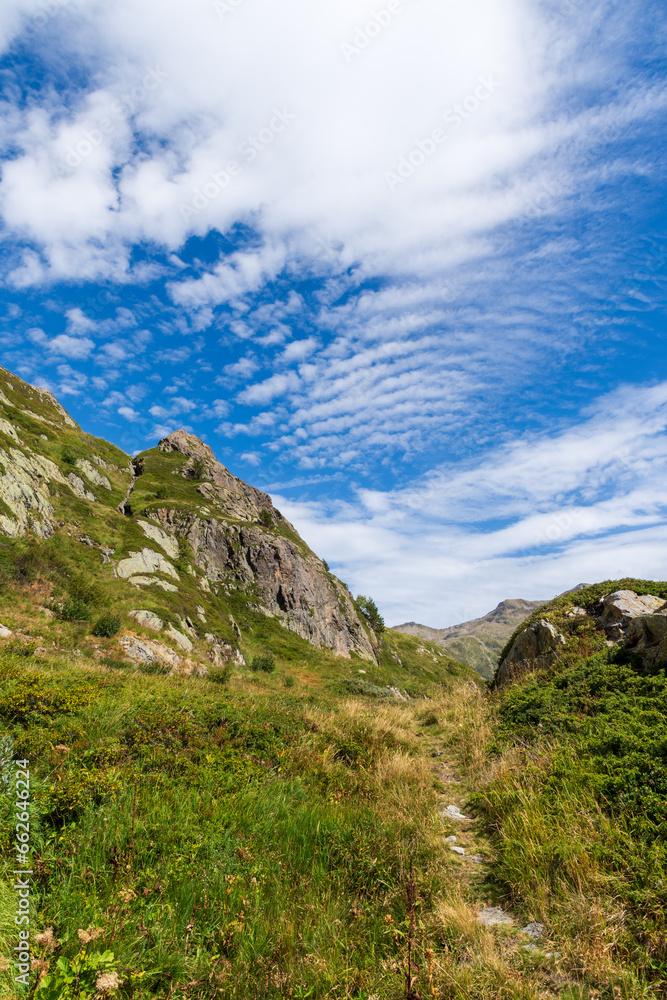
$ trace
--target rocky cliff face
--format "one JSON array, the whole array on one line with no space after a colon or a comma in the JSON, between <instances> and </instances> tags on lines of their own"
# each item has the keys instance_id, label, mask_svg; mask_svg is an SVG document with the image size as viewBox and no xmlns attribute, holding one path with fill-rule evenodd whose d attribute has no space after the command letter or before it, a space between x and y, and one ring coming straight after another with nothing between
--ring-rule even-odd
<instances>
[{"instance_id":1,"label":"rocky cliff face","mask_svg":"<svg viewBox=\"0 0 667 1000\"><path fill-rule=\"evenodd\" d=\"M369 661L375 660L375 638L359 619L347 589L308 548L295 529L273 505L270 497L232 475L201 440L181 430L171 435L154 448L132 459L114 446L84 434L48 391L27 385L11 373L0 368L0 533L15 539L33 535L46 540L59 532L99 552L105 574L137 597L142 591L181 635L192 629L188 643L237 655L228 642L240 640L240 631L224 602L228 598L268 618L312 644L348 658L354 653ZM148 610L133 608L134 620L146 624ZM192 606L200 610L202 626L183 610ZM223 623L214 635L211 620Z\"/></svg>"},{"instance_id":2,"label":"rocky cliff face","mask_svg":"<svg viewBox=\"0 0 667 1000\"><path fill-rule=\"evenodd\" d=\"M159 443L158 453L182 455L185 460L177 474L187 480L193 476L193 464L200 458L205 464L196 468L197 475L204 479L195 489L204 502L196 511L164 506L148 515L171 535L186 540L191 548L195 564L202 571L209 586L228 591L239 586L255 597L256 606L266 615L278 618L285 626L316 646L327 647L339 655L349 656L352 651L369 660L375 657L372 641L359 620L347 588L327 571L322 561L309 550L294 528L273 505L270 497L233 476L214 456L211 450L198 439L183 432L176 432Z\"/></svg>"},{"instance_id":3,"label":"rocky cliff face","mask_svg":"<svg viewBox=\"0 0 667 1000\"><path fill-rule=\"evenodd\" d=\"M444 629L435 629L412 622L394 627L396 631L441 644L456 659L469 665L485 678L489 679L493 677L501 650L517 626L541 606L542 602L534 602L517 599L503 601L491 612L484 617Z\"/></svg>"}]
</instances>

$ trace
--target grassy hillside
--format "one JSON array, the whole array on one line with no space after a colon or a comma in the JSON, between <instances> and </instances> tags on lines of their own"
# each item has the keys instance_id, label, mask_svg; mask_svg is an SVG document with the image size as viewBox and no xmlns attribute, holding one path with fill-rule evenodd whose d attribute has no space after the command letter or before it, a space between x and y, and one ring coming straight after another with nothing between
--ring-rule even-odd
<instances>
[{"instance_id":1,"label":"grassy hillside","mask_svg":"<svg viewBox=\"0 0 667 1000\"><path fill-rule=\"evenodd\" d=\"M0 645L0 730L12 744L11 756L30 760L35 955L53 973L57 960L63 971L50 987L46 978L37 996L62 998L67 973L79 969L78 997L98 995L92 985L101 971L116 972L123 985L110 995L128 997L401 996L399 972L405 957L406 892L412 863L425 924L432 920L435 902L451 889L454 873L443 840L451 830L436 813L440 781L433 769L434 700L469 682L469 672L435 650L417 654L418 640L388 635L379 666L340 660L285 632L270 634L271 621L259 614L252 642L275 657L276 669L268 673L240 667L204 678L183 679L142 672L113 652L112 641L92 638L85 624L59 621L40 611L40 602L55 579L63 583L84 570L69 539L19 547L13 560L6 542L0 619L22 634ZM5 872L0 917L0 951L9 956L15 931L10 900L15 799L4 795L0 831ZM429 944L437 947L437 930L424 931L419 943L420 960ZM412 701L391 698L386 686L398 681ZM2 997L23 996L3 974ZM113 586L99 602L118 608Z\"/></svg>"},{"instance_id":2,"label":"grassy hillside","mask_svg":"<svg viewBox=\"0 0 667 1000\"><path fill-rule=\"evenodd\" d=\"M667 597L667 584L626 579L606 582L560 598L539 609L533 617L551 620L569 640L561 659L551 668L531 673L492 696L484 716L474 720L475 762L469 774L475 804L497 856L492 876L508 905L545 924L551 938L557 941L563 965L590 983L592 997L663 997L667 979L667 855L664 842L667 825L667 665L650 673L616 647L610 648L591 620L566 615L574 605L591 609L602 595L623 589Z\"/></svg>"}]
</instances>

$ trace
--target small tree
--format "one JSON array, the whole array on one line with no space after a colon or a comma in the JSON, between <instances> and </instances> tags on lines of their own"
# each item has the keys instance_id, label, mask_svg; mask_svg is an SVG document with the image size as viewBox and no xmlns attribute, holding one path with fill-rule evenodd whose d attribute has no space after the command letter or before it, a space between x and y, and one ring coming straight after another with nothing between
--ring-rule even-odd
<instances>
[{"instance_id":1,"label":"small tree","mask_svg":"<svg viewBox=\"0 0 667 1000\"><path fill-rule=\"evenodd\" d=\"M354 603L357 610L373 631L377 634L383 633L386 629L385 622L379 611L375 602L370 598L363 595L358 595Z\"/></svg>"}]
</instances>

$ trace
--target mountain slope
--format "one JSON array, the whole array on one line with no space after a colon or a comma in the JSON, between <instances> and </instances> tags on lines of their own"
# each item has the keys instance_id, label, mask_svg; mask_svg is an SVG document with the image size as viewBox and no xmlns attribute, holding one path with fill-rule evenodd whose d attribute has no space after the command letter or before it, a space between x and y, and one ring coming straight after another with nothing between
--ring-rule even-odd
<instances>
[{"instance_id":1,"label":"mountain slope","mask_svg":"<svg viewBox=\"0 0 667 1000\"><path fill-rule=\"evenodd\" d=\"M276 510L268 496L237 479L216 460L210 448L186 432L178 432L133 460L112 445L83 433L48 392L31 387L2 368L0 378L0 531L15 539L31 534L44 540L62 534L97 552L101 567L95 574L101 581L125 580L124 599L156 614L184 633L183 622L189 618L193 658L210 659L210 646L197 620L199 607L203 607L203 619L215 621L226 644L238 645L238 636L229 616L257 612L312 644L348 658L352 654L374 663L378 640L357 614L348 590L308 548L290 523Z\"/></svg>"},{"instance_id":2,"label":"mountain slope","mask_svg":"<svg viewBox=\"0 0 667 1000\"><path fill-rule=\"evenodd\" d=\"M517 599L503 601L490 613L480 618L444 629L436 629L412 622L393 627L395 631L414 636L439 644L444 648L457 660L466 663L487 679L492 679L498 661L498 657L509 637L519 624L541 606L542 602L534 602Z\"/></svg>"}]
</instances>

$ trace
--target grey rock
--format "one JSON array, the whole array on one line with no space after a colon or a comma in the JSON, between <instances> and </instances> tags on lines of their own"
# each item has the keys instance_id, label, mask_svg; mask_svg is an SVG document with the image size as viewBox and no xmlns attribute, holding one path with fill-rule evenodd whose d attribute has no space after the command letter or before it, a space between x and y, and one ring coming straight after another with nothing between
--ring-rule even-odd
<instances>
[{"instance_id":1,"label":"grey rock","mask_svg":"<svg viewBox=\"0 0 667 1000\"><path fill-rule=\"evenodd\" d=\"M178 592L178 587L165 581L160 578L142 575L129 577L128 582L135 587L145 587L154 585L166 591L175 593Z\"/></svg>"},{"instance_id":2,"label":"grey rock","mask_svg":"<svg viewBox=\"0 0 667 1000\"><path fill-rule=\"evenodd\" d=\"M40 538L49 538L55 529L55 511L50 501L48 485L49 480L67 486L67 481L55 464L48 459L34 453L28 448L24 450L12 447L7 452L0 448L0 498L12 515L0 514L0 531L13 538L22 537L30 530Z\"/></svg>"},{"instance_id":3,"label":"grey rock","mask_svg":"<svg viewBox=\"0 0 667 1000\"><path fill-rule=\"evenodd\" d=\"M509 652L498 668L495 679L497 684L505 683L526 669L537 668L549 665L554 662L566 646L566 641L563 635L549 622L542 619L527 628L517 636Z\"/></svg>"},{"instance_id":4,"label":"grey rock","mask_svg":"<svg viewBox=\"0 0 667 1000\"><path fill-rule=\"evenodd\" d=\"M86 477L93 485L102 487L111 491L112 488L108 478L101 473L88 461L84 459L77 459L76 466Z\"/></svg>"},{"instance_id":5,"label":"grey rock","mask_svg":"<svg viewBox=\"0 0 667 1000\"><path fill-rule=\"evenodd\" d=\"M179 581L179 576L172 564L163 556L148 548L144 548L140 553L131 552L129 557L119 562L115 570L116 576L125 579L138 575L155 573L160 572Z\"/></svg>"},{"instance_id":6,"label":"grey rock","mask_svg":"<svg viewBox=\"0 0 667 1000\"><path fill-rule=\"evenodd\" d=\"M274 510L274 522L294 536L294 540L254 524L242 525L225 521L223 516L205 519L171 510L160 510L158 514L162 528L187 539L195 555L195 562L209 584L200 579L199 586L203 589L222 587L256 589L258 596L257 609L268 616L280 619L286 627L317 647L327 647L340 656L349 657L354 652L370 662L375 660L374 638L367 634L354 609L349 592L340 582L323 571L319 559L300 542L295 530ZM243 503L249 499L244 492Z\"/></svg>"},{"instance_id":7,"label":"grey rock","mask_svg":"<svg viewBox=\"0 0 667 1000\"><path fill-rule=\"evenodd\" d=\"M162 643L152 640L140 639L134 636L125 636L118 640L129 658L140 664L160 663L172 667L179 666L181 659L178 654Z\"/></svg>"},{"instance_id":8,"label":"grey rock","mask_svg":"<svg viewBox=\"0 0 667 1000\"><path fill-rule=\"evenodd\" d=\"M445 818L460 822L467 821L468 817L461 813L459 808L454 805L449 805L439 814L444 818Z\"/></svg>"},{"instance_id":9,"label":"grey rock","mask_svg":"<svg viewBox=\"0 0 667 1000\"><path fill-rule=\"evenodd\" d=\"M544 935L544 926L540 923L533 922L522 928L522 933L526 934L534 940L538 940Z\"/></svg>"},{"instance_id":10,"label":"grey rock","mask_svg":"<svg viewBox=\"0 0 667 1000\"><path fill-rule=\"evenodd\" d=\"M667 613L650 614L633 619L628 626L622 645L631 651L641 656L643 666L651 670L658 669L667 664Z\"/></svg>"},{"instance_id":11,"label":"grey rock","mask_svg":"<svg viewBox=\"0 0 667 1000\"><path fill-rule=\"evenodd\" d=\"M460 856L465 856L465 849L461 847L454 845L450 845L450 850Z\"/></svg>"},{"instance_id":12,"label":"grey rock","mask_svg":"<svg viewBox=\"0 0 667 1000\"><path fill-rule=\"evenodd\" d=\"M170 624L165 630L165 635L169 636L174 641L186 652L192 652L194 648L192 641L187 636L175 629L173 625Z\"/></svg>"},{"instance_id":13,"label":"grey rock","mask_svg":"<svg viewBox=\"0 0 667 1000\"><path fill-rule=\"evenodd\" d=\"M453 844L457 843L457 839L459 839L455 836L450 836L445 839L445 843Z\"/></svg>"},{"instance_id":14,"label":"grey rock","mask_svg":"<svg viewBox=\"0 0 667 1000\"><path fill-rule=\"evenodd\" d=\"M0 418L0 431L16 443L21 444L20 440L15 428L10 422L3 418Z\"/></svg>"},{"instance_id":15,"label":"grey rock","mask_svg":"<svg viewBox=\"0 0 667 1000\"><path fill-rule=\"evenodd\" d=\"M73 473L70 473L67 478L69 484L73 492L78 498L87 500L91 502L95 502L97 497L87 489L82 479L81 479Z\"/></svg>"},{"instance_id":16,"label":"grey rock","mask_svg":"<svg viewBox=\"0 0 667 1000\"><path fill-rule=\"evenodd\" d=\"M245 659L240 651L232 646L220 640L213 634L208 634L204 637L211 647L208 653L209 658L214 665L220 667L230 663L239 666L247 666Z\"/></svg>"},{"instance_id":17,"label":"grey rock","mask_svg":"<svg viewBox=\"0 0 667 1000\"><path fill-rule=\"evenodd\" d=\"M152 612L145 610L133 610L128 613L130 617L132 617L142 626L155 631L161 631L165 622Z\"/></svg>"},{"instance_id":18,"label":"grey rock","mask_svg":"<svg viewBox=\"0 0 667 1000\"><path fill-rule=\"evenodd\" d=\"M161 546L171 559L176 559L179 554L179 548L177 539L172 535L167 533L157 525L138 519L137 523L147 537Z\"/></svg>"},{"instance_id":19,"label":"grey rock","mask_svg":"<svg viewBox=\"0 0 667 1000\"><path fill-rule=\"evenodd\" d=\"M490 907L478 912L477 921L487 926L505 925L509 925L513 924L513 920L511 916L503 911L501 907Z\"/></svg>"},{"instance_id":20,"label":"grey rock","mask_svg":"<svg viewBox=\"0 0 667 1000\"><path fill-rule=\"evenodd\" d=\"M0 638L8 638L13 634L11 630L4 625L0 625Z\"/></svg>"},{"instance_id":21,"label":"grey rock","mask_svg":"<svg viewBox=\"0 0 667 1000\"><path fill-rule=\"evenodd\" d=\"M205 610L203 607L199 606L197 608L197 615L200 620L202 623L206 623Z\"/></svg>"}]
</instances>

